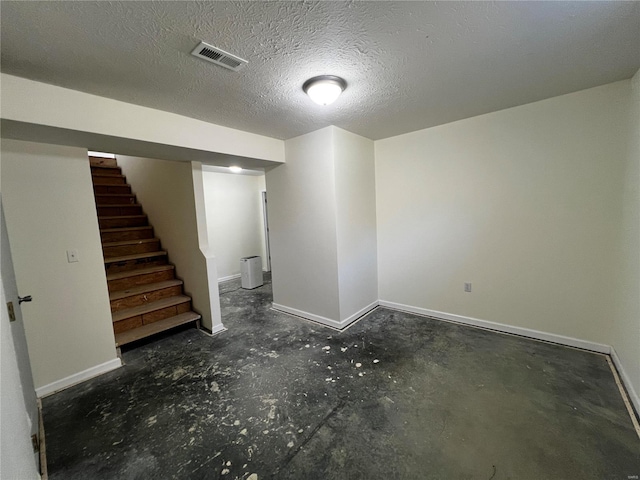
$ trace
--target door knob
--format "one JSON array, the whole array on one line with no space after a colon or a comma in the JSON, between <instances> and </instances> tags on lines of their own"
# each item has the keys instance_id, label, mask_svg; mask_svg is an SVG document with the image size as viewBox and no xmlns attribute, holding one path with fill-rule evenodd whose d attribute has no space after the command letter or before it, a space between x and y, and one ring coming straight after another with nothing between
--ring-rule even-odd
<instances>
[{"instance_id":1,"label":"door knob","mask_svg":"<svg viewBox=\"0 0 640 480\"><path fill-rule=\"evenodd\" d=\"M22 304L24 302L31 302L32 300L32 296L30 295L23 297L18 296L19 302L19 304Z\"/></svg>"}]
</instances>

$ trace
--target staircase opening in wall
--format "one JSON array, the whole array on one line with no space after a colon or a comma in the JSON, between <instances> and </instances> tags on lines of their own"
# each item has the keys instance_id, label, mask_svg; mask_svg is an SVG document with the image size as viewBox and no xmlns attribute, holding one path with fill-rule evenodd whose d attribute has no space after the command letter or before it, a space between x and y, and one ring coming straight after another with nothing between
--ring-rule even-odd
<instances>
[{"instance_id":1,"label":"staircase opening in wall","mask_svg":"<svg viewBox=\"0 0 640 480\"><path fill-rule=\"evenodd\" d=\"M175 266L169 263L168 252L162 249L160 239L156 237L146 215L117 163L117 159L94 156L89 156L109 294L116 344L118 348L127 344L188 323L193 323L200 329L200 315L192 310L191 297L184 295L183 282L176 277Z\"/></svg>"}]
</instances>

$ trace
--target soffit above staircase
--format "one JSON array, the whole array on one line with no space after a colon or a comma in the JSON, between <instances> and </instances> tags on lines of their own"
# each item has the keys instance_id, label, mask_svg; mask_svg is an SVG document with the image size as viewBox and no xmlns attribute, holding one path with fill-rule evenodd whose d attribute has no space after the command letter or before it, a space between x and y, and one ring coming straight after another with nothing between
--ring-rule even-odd
<instances>
[{"instance_id":1,"label":"soffit above staircase","mask_svg":"<svg viewBox=\"0 0 640 480\"><path fill-rule=\"evenodd\" d=\"M285 140L332 124L375 140L632 77L640 66L640 3L632 2L64 2L2 2L2 72ZM307 78L326 73L344 77L349 86L335 106L325 109L310 102L300 87ZM233 72L196 59L189 53L201 39L250 61L240 72Z\"/></svg>"}]
</instances>

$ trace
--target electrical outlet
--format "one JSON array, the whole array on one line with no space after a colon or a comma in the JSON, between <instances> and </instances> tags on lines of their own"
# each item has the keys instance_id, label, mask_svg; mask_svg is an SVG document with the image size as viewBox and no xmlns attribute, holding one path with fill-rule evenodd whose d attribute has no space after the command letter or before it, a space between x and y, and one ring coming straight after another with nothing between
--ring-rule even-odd
<instances>
[{"instance_id":1,"label":"electrical outlet","mask_svg":"<svg viewBox=\"0 0 640 480\"><path fill-rule=\"evenodd\" d=\"M471 292L472 290L472 283L470 282L465 282L464 285L464 291L467 292Z\"/></svg>"},{"instance_id":2,"label":"electrical outlet","mask_svg":"<svg viewBox=\"0 0 640 480\"><path fill-rule=\"evenodd\" d=\"M7 305L8 312L9 314L9 318L10 322L12 322L16 321L16 318L13 304L12 302L8 302Z\"/></svg>"},{"instance_id":3,"label":"electrical outlet","mask_svg":"<svg viewBox=\"0 0 640 480\"><path fill-rule=\"evenodd\" d=\"M79 262L78 254L77 250L67 250L67 254L68 262L69 263Z\"/></svg>"}]
</instances>

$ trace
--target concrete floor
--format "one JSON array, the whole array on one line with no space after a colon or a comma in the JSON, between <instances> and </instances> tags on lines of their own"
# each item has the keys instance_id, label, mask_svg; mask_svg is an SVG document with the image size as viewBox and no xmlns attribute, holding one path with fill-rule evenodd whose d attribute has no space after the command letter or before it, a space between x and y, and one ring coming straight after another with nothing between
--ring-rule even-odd
<instances>
[{"instance_id":1,"label":"concrete floor","mask_svg":"<svg viewBox=\"0 0 640 480\"><path fill-rule=\"evenodd\" d=\"M640 474L640 444L604 356L387 310L381 308L342 333L271 311L271 284L252 291L241 290L237 281L223 284L221 299L224 321L229 330L213 338L190 328L124 352L125 367L43 399L49 473L51 479L267 479L565 479L627 479Z\"/></svg>"}]
</instances>

